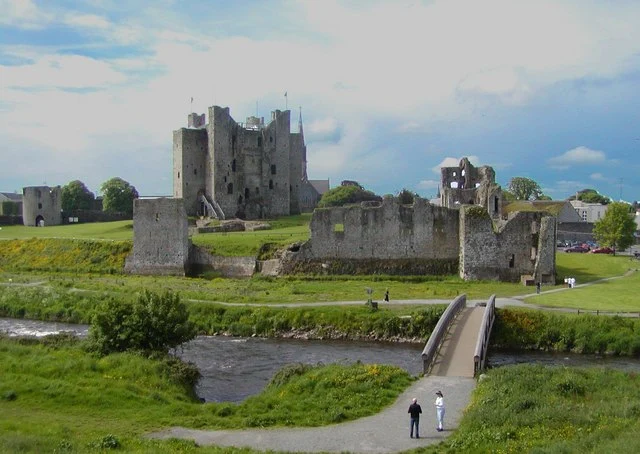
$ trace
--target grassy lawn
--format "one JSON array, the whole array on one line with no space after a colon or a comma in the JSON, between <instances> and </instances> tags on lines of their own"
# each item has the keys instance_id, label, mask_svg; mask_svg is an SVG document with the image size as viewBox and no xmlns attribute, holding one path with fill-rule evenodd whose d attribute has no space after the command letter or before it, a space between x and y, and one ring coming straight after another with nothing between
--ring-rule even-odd
<instances>
[{"instance_id":1,"label":"grassy lawn","mask_svg":"<svg viewBox=\"0 0 640 454\"><path fill-rule=\"evenodd\" d=\"M18 239L41 238L74 238L89 239L112 240L131 240L133 237L133 221L114 221L114 222L74 224L40 227L14 226L0 226L0 239Z\"/></svg>"},{"instance_id":2,"label":"grassy lawn","mask_svg":"<svg viewBox=\"0 0 640 454\"><path fill-rule=\"evenodd\" d=\"M184 299L245 303L286 303L342 301L366 301L366 288L373 289L373 300L381 300L385 290L389 289L392 302L407 299L452 299L463 292L471 299L486 299L492 294L502 297L516 296L533 292L519 284L490 281L466 282L455 276L301 276L276 278L222 279L210 273L200 278L158 277L129 276L120 274L126 254L130 252L132 226L131 221L68 225L41 228L18 226L2 227L0 238L24 238L19 241L0 242L0 282L40 282L49 285L92 291L107 292L116 297L125 297L145 288L170 289L180 293ZM272 248L308 239L310 213L271 221L272 230L249 232L198 234L192 237L193 242L222 255L257 255L266 243ZM633 286L637 284L637 278L625 278L585 289L531 297L526 301L542 305L627 311L640 311L640 303L633 298ZM619 276L638 263L623 257L589 254L570 254L561 252L556 255L558 278L574 276L579 284L613 276ZM31 238L44 235L63 239L36 240ZM94 242L89 239L119 239L123 241Z\"/></svg>"},{"instance_id":3,"label":"grassy lawn","mask_svg":"<svg viewBox=\"0 0 640 454\"><path fill-rule=\"evenodd\" d=\"M448 453L519 453L523 452L548 453L640 453L640 438L637 434L640 429L640 377L635 373L628 373L600 368L578 368L548 367L537 365L520 365L494 369L488 372L487 379L479 382L458 429L444 444L411 452Z\"/></svg>"},{"instance_id":4,"label":"grassy lawn","mask_svg":"<svg viewBox=\"0 0 640 454\"><path fill-rule=\"evenodd\" d=\"M586 287L570 289L560 292L537 295L526 299L525 302L551 307L559 307L597 311L640 312L640 272L635 272L623 278L604 281Z\"/></svg>"},{"instance_id":5,"label":"grassy lawn","mask_svg":"<svg viewBox=\"0 0 640 454\"><path fill-rule=\"evenodd\" d=\"M0 368L3 372L0 384L0 452L102 452L118 443L122 452L252 452L248 450L221 448L198 448L190 441L153 441L142 438L146 432L177 425L198 428L238 429L252 427L295 426L320 426L358 418L376 413L391 403L413 380L406 372L396 367L377 365L342 365L312 366L292 365L278 373L263 392L238 404L224 403L199 403L178 381L178 369L162 360L148 360L132 354L116 354L101 358L89 354L77 345L61 346L30 344L0 338Z\"/></svg>"},{"instance_id":6,"label":"grassy lawn","mask_svg":"<svg viewBox=\"0 0 640 454\"><path fill-rule=\"evenodd\" d=\"M526 298L526 302L543 306L571 308L575 309L632 312L640 312L640 299L637 294L640 287L640 272L636 271L623 278L598 282L593 285L552 293L545 293ZM566 277L575 277L578 285L613 276L622 276L630 270L640 269L640 262L625 256L615 256L596 254L561 253L557 253L557 264L558 276L562 279Z\"/></svg>"}]
</instances>

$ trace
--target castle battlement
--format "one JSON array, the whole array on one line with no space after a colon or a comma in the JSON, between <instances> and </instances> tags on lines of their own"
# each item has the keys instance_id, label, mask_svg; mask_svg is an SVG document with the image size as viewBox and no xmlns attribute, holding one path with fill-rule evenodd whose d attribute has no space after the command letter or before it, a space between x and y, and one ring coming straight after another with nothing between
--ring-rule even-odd
<instances>
[{"instance_id":1,"label":"castle battlement","mask_svg":"<svg viewBox=\"0 0 640 454\"><path fill-rule=\"evenodd\" d=\"M184 199L187 214L193 216L237 217L245 219L270 218L312 210L321 196L307 180L306 146L300 118L298 132L292 133L290 129L290 111L272 110L270 123L265 124L263 117L249 116L245 124L236 122L231 116L229 107L211 106L208 110L208 122L204 114L188 114L188 128L182 128L173 132L173 149L174 163L173 174L174 186L173 197Z\"/></svg>"}]
</instances>

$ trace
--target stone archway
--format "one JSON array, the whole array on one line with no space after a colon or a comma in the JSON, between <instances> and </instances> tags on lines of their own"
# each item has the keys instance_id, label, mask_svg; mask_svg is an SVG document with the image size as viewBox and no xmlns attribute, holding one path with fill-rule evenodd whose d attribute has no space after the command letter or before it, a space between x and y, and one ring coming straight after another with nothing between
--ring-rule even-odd
<instances>
[{"instance_id":1,"label":"stone archway","mask_svg":"<svg viewBox=\"0 0 640 454\"><path fill-rule=\"evenodd\" d=\"M38 215L35 220L35 226L38 227L44 227L45 223L44 217L42 215Z\"/></svg>"}]
</instances>

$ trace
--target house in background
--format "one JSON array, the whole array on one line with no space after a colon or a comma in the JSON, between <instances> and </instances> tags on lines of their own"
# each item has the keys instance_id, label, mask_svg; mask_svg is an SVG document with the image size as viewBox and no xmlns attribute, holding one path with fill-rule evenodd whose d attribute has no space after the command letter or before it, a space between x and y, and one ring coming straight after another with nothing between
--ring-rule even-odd
<instances>
[{"instance_id":1,"label":"house in background","mask_svg":"<svg viewBox=\"0 0 640 454\"><path fill-rule=\"evenodd\" d=\"M583 222L587 222L592 224L596 222L601 219L605 215L608 205L604 205L597 203L588 203L578 200L571 200L570 203L579 215Z\"/></svg>"},{"instance_id":2,"label":"house in background","mask_svg":"<svg viewBox=\"0 0 640 454\"><path fill-rule=\"evenodd\" d=\"M556 230L558 242L573 241L582 242L593 241L593 223L584 221L581 214L575 209L570 201L565 200L563 201L515 201L507 204L504 210L504 214L521 211L540 211L547 212L557 217Z\"/></svg>"}]
</instances>

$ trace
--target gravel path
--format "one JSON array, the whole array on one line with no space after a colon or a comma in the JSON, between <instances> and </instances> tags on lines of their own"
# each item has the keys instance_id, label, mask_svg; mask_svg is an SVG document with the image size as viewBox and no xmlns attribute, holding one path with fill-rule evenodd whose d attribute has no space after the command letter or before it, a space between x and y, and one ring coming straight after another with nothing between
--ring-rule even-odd
<instances>
[{"instance_id":1,"label":"gravel path","mask_svg":"<svg viewBox=\"0 0 640 454\"><path fill-rule=\"evenodd\" d=\"M209 445L247 447L259 450L306 452L392 453L440 442L455 430L475 386L475 378L428 376L419 379L402 394L394 404L375 415L340 424L314 428L289 428L226 430L198 430L176 427L150 434L148 438L159 439L177 438L194 440L198 445ZM412 397L416 397L423 410L420 425L420 439L410 439L409 434L409 416L407 412ZM445 431L437 433L434 402L436 390L441 390L445 397L446 408L445 423Z\"/></svg>"}]
</instances>

